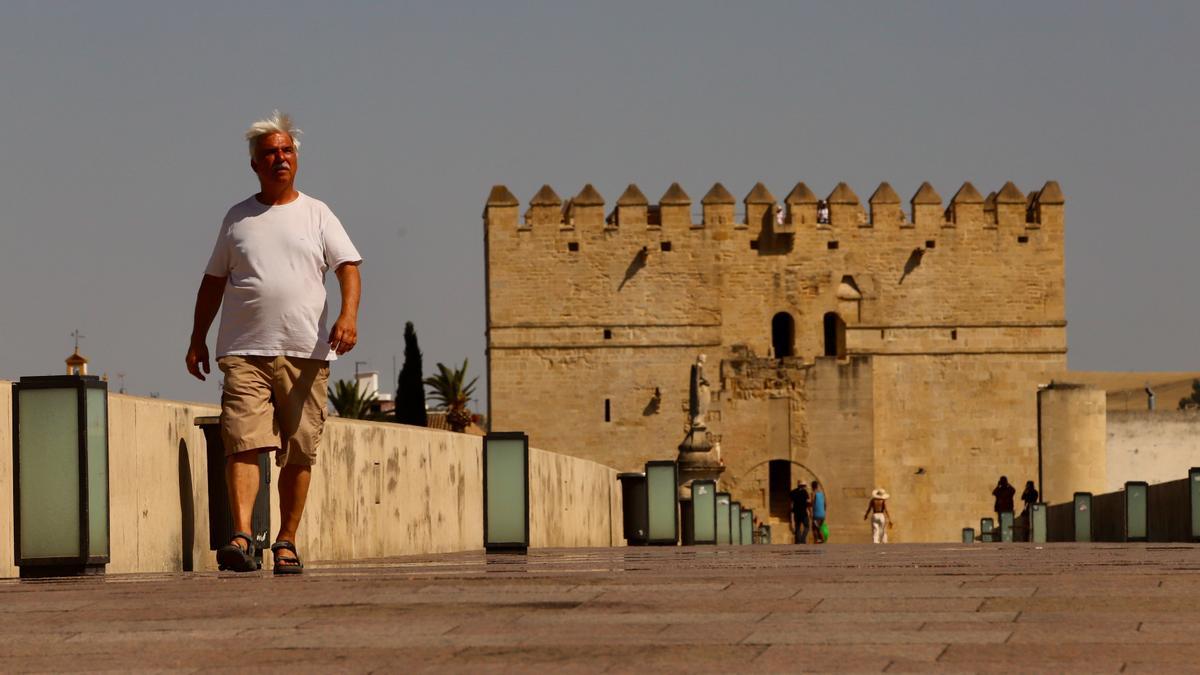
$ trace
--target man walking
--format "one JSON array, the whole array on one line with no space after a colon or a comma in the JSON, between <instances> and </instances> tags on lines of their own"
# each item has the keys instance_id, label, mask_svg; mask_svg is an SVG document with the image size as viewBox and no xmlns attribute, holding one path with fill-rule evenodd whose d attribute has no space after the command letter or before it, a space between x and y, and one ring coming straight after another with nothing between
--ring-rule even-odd
<instances>
[{"instance_id":1,"label":"man walking","mask_svg":"<svg viewBox=\"0 0 1200 675\"><path fill-rule=\"evenodd\" d=\"M298 165L299 133L289 116L275 111L271 117L258 121L245 134L261 191L232 207L226 214L197 295L192 333L186 360L189 373L203 381L210 370L206 335L224 299L217 343L217 364L225 375L222 399L221 428L226 454L226 478L236 534L217 554L219 569L255 571L255 544L250 534L252 511L260 480L257 454L274 451L279 472L280 529L272 548L275 574L301 574L303 566L294 544L326 416L328 362L351 350L357 342L357 317L360 295L359 254L336 217L324 203L297 191L294 186ZM324 283L326 270L333 270L341 288L341 309L331 329L326 331L327 304Z\"/></svg>"},{"instance_id":2,"label":"man walking","mask_svg":"<svg viewBox=\"0 0 1200 675\"><path fill-rule=\"evenodd\" d=\"M806 544L809 530L809 521L810 499L806 485L801 479L795 489L789 493L792 505L793 529L796 544Z\"/></svg>"}]
</instances>

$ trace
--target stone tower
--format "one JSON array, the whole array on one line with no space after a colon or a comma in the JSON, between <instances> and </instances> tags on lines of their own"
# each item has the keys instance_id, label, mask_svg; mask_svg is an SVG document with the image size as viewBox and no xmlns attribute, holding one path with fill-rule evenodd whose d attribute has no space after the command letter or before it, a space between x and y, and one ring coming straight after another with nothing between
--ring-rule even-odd
<instances>
[{"instance_id":1,"label":"stone tower","mask_svg":"<svg viewBox=\"0 0 1200 675\"><path fill-rule=\"evenodd\" d=\"M697 212L683 187L673 183L653 205L631 184L606 215L603 196L590 184L565 203L549 185L538 191L522 215L518 200L503 185L493 188L483 212L486 235L490 420L494 429L523 429L539 447L593 459L626 471L648 460L670 458L688 402L687 370L699 353L707 354L712 400L706 424L723 449L722 487L779 523L786 517L786 492L799 480L820 479L827 491L834 540L866 540L861 514L872 487L890 491L898 541L945 541L991 508L990 491L998 475L1036 479L1036 389L1066 370L1062 191L1053 180L1027 196L1010 182L986 199L968 181L946 203L928 182L921 185L906 208L891 184L879 184L864 207L852 187L841 182L822 200L800 181L780 204L763 183L751 187L739 215L733 195L719 182L704 194ZM823 200L829 217L818 217Z\"/></svg>"}]
</instances>

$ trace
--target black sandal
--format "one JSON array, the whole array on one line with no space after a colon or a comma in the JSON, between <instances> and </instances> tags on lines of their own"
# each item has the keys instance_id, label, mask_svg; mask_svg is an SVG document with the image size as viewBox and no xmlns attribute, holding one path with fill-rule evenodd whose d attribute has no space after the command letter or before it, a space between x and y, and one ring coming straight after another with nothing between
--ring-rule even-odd
<instances>
[{"instance_id":1,"label":"black sandal","mask_svg":"<svg viewBox=\"0 0 1200 675\"><path fill-rule=\"evenodd\" d=\"M246 542L247 548L240 547L233 541L217 550L218 569L221 571L250 572L259 570L259 565L255 557L255 544L251 535L243 532L234 532L232 540L242 539Z\"/></svg>"},{"instance_id":2,"label":"black sandal","mask_svg":"<svg viewBox=\"0 0 1200 675\"><path fill-rule=\"evenodd\" d=\"M303 571L303 565L293 542L286 540L277 540L270 548L274 556L273 573L276 575L284 575L301 574ZM278 554L283 550L289 550L295 557L293 558L283 558Z\"/></svg>"}]
</instances>

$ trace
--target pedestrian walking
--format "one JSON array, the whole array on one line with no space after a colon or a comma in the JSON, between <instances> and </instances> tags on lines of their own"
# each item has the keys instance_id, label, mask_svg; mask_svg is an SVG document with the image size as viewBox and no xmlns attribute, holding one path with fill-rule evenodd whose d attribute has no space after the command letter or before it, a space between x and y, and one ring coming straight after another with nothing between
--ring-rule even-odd
<instances>
[{"instance_id":1,"label":"pedestrian walking","mask_svg":"<svg viewBox=\"0 0 1200 675\"><path fill-rule=\"evenodd\" d=\"M792 505L793 531L795 535L795 543L802 544L807 543L809 528L811 503L807 487L803 481L799 481L796 488L789 493Z\"/></svg>"},{"instance_id":2,"label":"pedestrian walking","mask_svg":"<svg viewBox=\"0 0 1200 675\"><path fill-rule=\"evenodd\" d=\"M193 328L186 359L187 370L202 381L210 371L207 333L223 302L216 346L217 365L224 374L221 427L226 456L226 479L236 534L216 553L219 569L243 572L256 570L256 544L251 535L251 515L259 484L258 453L273 452L280 470L278 479L281 525L272 547L275 574L300 574L304 568L294 543L308 493L312 465L316 462L326 411L329 362L350 351L357 342L357 320L361 285L358 267L362 259L341 224L326 204L295 189L300 133L288 115L278 112L253 124L245 135L260 191L232 207L226 214L197 294ZM334 271L341 290L340 310L330 330L325 324L328 309L324 282L326 271Z\"/></svg>"},{"instance_id":3,"label":"pedestrian walking","mask_svg":"<svg viewBox=\"0 0 1200 675\"><path fill-rule=\"evenodd\" d=\"M887 501L890 496L884 489L878 488L873 491L864 516L864 520L870 519L872 531L872 541L876 544L888 544L887 530L894 526L887 508Z\"/></svg>"},{"instance_id":4,"label":"pedestrian walking","mask_svg":"<svg viewBox=\"0 0 1200 675\"><path fill-rule=\"evenodd\" d=\"M822 544L827 542L828 537L828 530L825 524L827 507L826 494L821 484L818 480L813 480L811 484L812 492L812 524L814 536L814 542Z\"/></svg>"}]
</instances>

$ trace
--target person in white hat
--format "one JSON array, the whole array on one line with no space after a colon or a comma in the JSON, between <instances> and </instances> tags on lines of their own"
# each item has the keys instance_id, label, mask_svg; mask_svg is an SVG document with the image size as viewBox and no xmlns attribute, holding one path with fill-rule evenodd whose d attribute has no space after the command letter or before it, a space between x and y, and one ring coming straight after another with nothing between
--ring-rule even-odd
<instances>
[{"instance_id":1,"label":"person in white hat","mask_svg":"<svg viewBox=\"0 0 1200 675\"><path fill-rule=\"evenodd\" d=\"M887 544L887 530L894 526L887 508L887 502L889 495L883 488L877 488L873 491L864 516L864 520L870 518L871 522L873 544Z\"/></svg>"}]
</instances>

